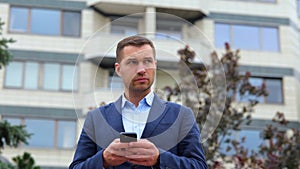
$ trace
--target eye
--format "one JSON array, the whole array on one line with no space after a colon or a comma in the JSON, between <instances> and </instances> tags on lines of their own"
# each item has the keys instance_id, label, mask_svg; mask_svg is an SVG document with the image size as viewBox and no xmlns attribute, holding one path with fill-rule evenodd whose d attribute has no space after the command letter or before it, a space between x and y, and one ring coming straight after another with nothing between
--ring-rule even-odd
<instances>
[{"instance_id":1,"label":"eye","mask_svg":"<svg viewBox=\"0 0 300 169\"><path fill-rule=\"evenodd\" d=\"M126 63L129 65L134 65L138 64L138 61L136 60L128 60Z\"/></svg>"},{"instance_id":2,"label":"eye","mask_svg":"<svg viewBox=\"0 0 300 169\"><path fill-rule=\"evenodd\" d=\"M153 62L153 60L151 59L146 59L145 61L144 59L144 64L152 64Z\"/></svg>"}]
</instances>

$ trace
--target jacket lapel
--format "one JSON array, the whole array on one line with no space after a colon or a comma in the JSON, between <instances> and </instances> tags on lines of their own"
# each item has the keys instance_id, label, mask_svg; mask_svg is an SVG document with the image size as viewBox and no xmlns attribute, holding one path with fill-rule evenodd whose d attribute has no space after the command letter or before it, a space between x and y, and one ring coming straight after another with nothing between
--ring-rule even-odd
<instances>
[{"instance_id":1,"label":"jacket lapel","mask_svg":"<svg viewBox=\"0 0 300 169\"><path fill-rule=\"evenodd\" d=\"M149 114L145 128L142 135L142 138L147 138L151 136L154 131L154 130L156 127L164 117L165 116L167 111L166 108L166 102L162 100L156 95L155 94L154 99Z\"/></svg>"},{"instance_id":2,"label":"jacket lapel","mask_svg":"<svg viewBox=\"0 0 300 169\"><path fill-rule=\"evenodd\" d=\"M107 107L109 107L110 108L106 109L101 110L104 111L107 123L116 131L119 132L123 132L124 130L122 119L121 108L121 96L116 102L112 103L112 105Z\"/></svg>"}]
</instances>

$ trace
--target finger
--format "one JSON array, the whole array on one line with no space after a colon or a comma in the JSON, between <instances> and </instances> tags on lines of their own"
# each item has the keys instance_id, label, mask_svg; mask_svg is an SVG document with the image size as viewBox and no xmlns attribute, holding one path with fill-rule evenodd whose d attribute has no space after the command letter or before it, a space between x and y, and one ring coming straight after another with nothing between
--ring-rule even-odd
<instances>
[{"instance_id":1,"label":"finger","mask_svg":"<svg viewBox=\"0 0 300 169\"><path fill-rule=\"evenodd\" d=\"M137 148L128 148L127 150L128 154L132 155L130 154L137 155L135 154L142 155L151 155L156 154L154 153L156 152L151 149Z\"/></svg>"},{"instance_id":2,"label":"finger","mask_svg":"<svg viewBox=\"0 0 300 169\"><path fill-rule=\"evenodd\" d=\"M147 166L151 166L155 164L157 162L152 160L147 159L149 160L145 159L147 160L133 159L131 159L127 161L133 164Z\"/></svg>"},{"instance_id":3,"label":"finger","mask_svg":"<svg viewBox=\"0 0 300 169\"><path fill-rule=\"evenodd\" d=\"M129 143L129 147L136 147L151 148L156 147L153 143L146 139L141 139L136 142L131 142Z\"/></svg>"}]
</instances>

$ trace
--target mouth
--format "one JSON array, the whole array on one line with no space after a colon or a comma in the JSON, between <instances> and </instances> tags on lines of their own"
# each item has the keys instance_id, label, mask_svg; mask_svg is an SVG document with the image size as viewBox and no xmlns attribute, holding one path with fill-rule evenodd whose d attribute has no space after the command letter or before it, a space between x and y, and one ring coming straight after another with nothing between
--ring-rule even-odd
<instances>
[{"instance_id":1,"label":"mouth","mask_svg":"<svg viewBox=\"0 0 300 169\"><path fill-rule=\"evenodd\" d=\"M138 78L134 80L136 81L134 82L143 83L144 83L148 81L148 78Z\"/></svg>"}]
</instances>

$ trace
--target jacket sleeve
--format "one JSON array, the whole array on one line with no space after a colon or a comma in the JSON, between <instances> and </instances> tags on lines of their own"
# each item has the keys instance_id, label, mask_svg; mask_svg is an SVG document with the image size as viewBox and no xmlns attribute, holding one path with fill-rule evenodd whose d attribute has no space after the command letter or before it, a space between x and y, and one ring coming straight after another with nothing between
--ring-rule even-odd
<instances>
[{"instance_id":1,"label":"jacket sleeve","mask_svg":"<svg viewBox=\"0 0 300 169\"><path fill-rule=\"evenodd\" d=\"M89 133L94 133L93 122L91 119L92 117L91 113L88 113L88 114L85 121L84 126L79 139L72 163L70 164L69 169L103 169L103 159L102 157L103 151L93 140L94 136L91 134L86 134Z\"/></svg>"},{"instance_id":2,"label":"jacket sleeve","mask_svg":"<svg viewBox=\"0 0 300 169\"><path fill-rule=\"evenodd\" d=\"M184 113L182 125L180 127L180 131L181 133L185 133L180 142L176 145L177 152L173 153L169 151L161 152L160 159L160 168L164 168L177 169L205 169L209 168L207 166L205 157L201 142L200 133L196 122L195 121L193 112L189 109ZM185 132L184 130L189 130ZM193 126L191 127L187 127L189 126ZM190 122L192 122L192 125L191 124Z\"/></svg>"}]
</instances>

